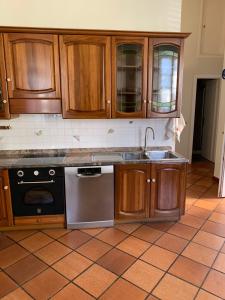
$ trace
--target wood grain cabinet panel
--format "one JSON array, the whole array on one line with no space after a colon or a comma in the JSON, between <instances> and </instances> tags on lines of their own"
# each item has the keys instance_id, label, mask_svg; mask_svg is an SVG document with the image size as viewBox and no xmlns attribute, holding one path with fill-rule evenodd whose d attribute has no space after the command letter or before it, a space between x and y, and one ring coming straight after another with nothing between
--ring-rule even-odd
<instances>
[{"instance_id":1,"label":"wood grain cabinet panel","mask_svg":"<svg viewBox=\"0 0 225 300\"><path fill-rule=\"evenodd\" d=\"M10 189L8 175L8 171L6 170L1 170L0 173L0 226L9 226L13 225L13 218L12 213L11 198Z\"/></svg>"},{"instance_id":2,"label":"wood grain cabinet panel","mask_svg":"<svg viewBox=\"0 0 225 300\"><path fill-rule=\"evenodd\" d=\"M186 182L186 164L185 163L181 164L151 164L151 211L150 215L153 217L178 217L184 213L185 194Z\"/></svg>"},{"instance_id":3,"label":"wood grain cabinet panel","mask_svg":"<svg viewBox=\"0 0 225 300\"><path fill-rule=\"evenodd\" d=\"M61 96L60 85L59 58L58 39L58 35L46 34L11 33L5 33L4 38L5 49L8 92L10 102L10 109L12 113L41 113L50 112L55 113L60 112L60 100Z\"/></svg>"},{"instance_id":4,"label":"wood grain cabinet panel","mask_svg":"<svg viewBox=\"0 0 225 300\"><path fill-rule=\"evenodd\" d=\"M9 106L6 81L6 76L5 61L3 43L3 36L4 35L0 34L0 119L9 119L10 117L9 110Z\"/></svg>"},{"instance_id":5,"label":"wood grain cabinet panel","mask_svg":"<svg viewBox=\"0 0 225 300\"><path fill-rule=\"evenodd\" d=\"M148 176L148 169L147 165L141 164L135 164L131 165L124 165L116 166L116 194L116 203L115 220L123 220L142 219L147 217L148 213L148 187L146 183Z\"/></svg>"},{"instance_id":6,"label":"wood grain cabinet panel","mask_svg":"<svg viewBox=\"0 0 225 300\"><path fill-rule=\"evenodd\" d=\"M61 74L62 80L63 112L63 118L109 118L111 115L111 78L110 45L110 37L104 36L95 36L68 35L60 37Z\"/></svg>"}]
</instances>

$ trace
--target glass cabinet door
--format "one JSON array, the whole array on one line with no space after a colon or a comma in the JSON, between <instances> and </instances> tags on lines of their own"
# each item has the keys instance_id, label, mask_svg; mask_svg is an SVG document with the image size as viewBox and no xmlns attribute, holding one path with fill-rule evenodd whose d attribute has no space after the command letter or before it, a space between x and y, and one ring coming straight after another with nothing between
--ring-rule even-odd
<instances>
[{"instance_id":1,"label":"glass cabinet door","mask_svg":"<svg viewBox=\"0 0 225 300\"><path fill-rule=\"evenodd\" d=\"M153 43L152 47L150 47L150 55L152 58L150 64L151 72L152 76L151 88L149 92L151 91L150 98L150 117L158 116L163 117L178 117L179 113L179 107L180 103L179 99L179 91L180 69L180 45L172 42L163 41L159 43Z\"/></svg>"},{"instance_id":2,"label":"glass cabinet door","mask_svg":"<svg viewBox=\"0 0 225 300\"><path fill-rule=\"evenodd\" d=\"M113 65L114 69L113 70L113 102L114 100L113 106L114 110L113 113L113 117L145 117L146 111L146 71L145 54L147 42L145 46L145 37L140 41L135 41L131 39L127 38L127 39L119 38L114 38L113 43L114 43L113 48L114 53L113 58L114 58Z\"/></svg>"}]
</instances>

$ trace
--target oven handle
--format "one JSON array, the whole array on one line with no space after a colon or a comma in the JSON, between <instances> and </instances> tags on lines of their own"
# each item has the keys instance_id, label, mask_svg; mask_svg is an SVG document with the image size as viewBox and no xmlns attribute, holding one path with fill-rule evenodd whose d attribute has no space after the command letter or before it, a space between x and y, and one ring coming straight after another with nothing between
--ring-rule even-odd
<instances>
[{"instance_id":1,"label":"oven handle","mask_svg":"<svg viewBox=\"0 0 225 300\"><path fill-rule=\"evenodd\" d=\"M51 181L22 181L16 182L19 184L17 185L30 184L48 184L55 183L55 181L53 180L49 180Z\"/></svg>"}]
</instances>

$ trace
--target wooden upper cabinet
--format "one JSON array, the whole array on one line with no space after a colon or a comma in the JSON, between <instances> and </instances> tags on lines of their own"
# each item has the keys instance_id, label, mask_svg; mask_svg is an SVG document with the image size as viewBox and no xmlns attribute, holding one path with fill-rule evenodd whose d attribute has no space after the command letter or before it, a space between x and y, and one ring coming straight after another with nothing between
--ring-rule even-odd
<instances>
[{"instance_id":1,"label":"wooden upper cabinet","mask_svg":"<svg viewBox=\"0 0 225 300\"><path fill-rule=\"evenodd\" d=\"M9 180L8 175L8 171L6 170L1 170L0 173L0 226L8 226L13 225L13 220L12 209L10 191Z\"/></svg>"},{"instance_id":2,"label":"wooden upper cabinet","mask_svg":"<svg viewBox=\"0 0 225 300\"><path fill-rule=\"evenodd\" d=\"M3 40L3 36L4 35L0 34L0 119L6 119L10 118L9 109L9 105L7 92L6 79L5 60L4 55Z\"/></svg>"},{"instance_id":3,"label":"wooden upper cabinet","mask_svg":"<svg viewBox=\"0 0 225 300\"><path fill-rule=\"evenodd\" d=\"M178 217L184 213L185 196L186 186L186 163L168 164L162 164L153 163L151 166L151 217L164 217L162 218L171 217Z\"/></svg>"},{"instance_id":4,"label":"wooden upper cabinet","mask_svg":"<svg viewBox=\"0 0 225 300\"><path fill-rule=\"evenodd\" d=\"M131 37L117 36L112 38L112 114L113 118L146 118L147 77L147 68L148 38L142 37Z\"/></svg>"},{"instance_id":5,"label":"wooden upper cabinet","mask_svg":"<svg viewBox=\"0 0 225 300\"><path fill-rule=\"evenodd\" d=\"M148 215L148 197L149 185L147 184L147 180L149 176L149 169L147 164L133 164L129 165L117 165L115 171L116 186L115 189L115 220L126 220L145 219Z\"/></svg>"},{"instance_id":6,"label":"wooden upper cabinet","mask_svg":"<svg viewBox=\"0 0 225 300\"><path fill-rule=\"evenodd\" d=\"M60 85L59 58L58 39L58 35L48 34L13 33L6 33L4 36L5 54L8 90L8 94L10 101L10 111L14 113L41 113L50 112L55 113L60 112L60 100L61 96ZM53 102L47 101L48 100L53 100Z\"/></svg>"},{"instance_id":7,"label":"wooden upper cabinet","mask_svg":"<svg viewBox=\"0 0 225 300\"><path fill-rule=\"evenodd\" d=\"M173 38L155 38L149 40L149 78L148 101L148 111L147 116L151 118L157 118L180 117L183 75L183 39Z\"/></svg>"},{"instance_id":8,"label":"wooden upper cabinet","mask_svg":"<svg viewBox=\"0 0 225 300\"><path fill-rule=\"evenodd\" d=\"M110 118L111 114L111 64L110 37L104 36L72 35L65 35L60 37L61 76L62 80L63 118Z\"/></svg>"}]
</instances>

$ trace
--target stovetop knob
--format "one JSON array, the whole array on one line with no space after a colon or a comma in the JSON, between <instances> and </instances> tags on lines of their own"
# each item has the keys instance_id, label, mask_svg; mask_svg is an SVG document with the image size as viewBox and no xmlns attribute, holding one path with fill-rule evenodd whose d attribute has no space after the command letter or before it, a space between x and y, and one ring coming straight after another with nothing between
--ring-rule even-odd
<instances>
[{"instance_id":1,"label":"stovetop knob","mask_svg":"<svg viewBox=\"0 0 225 300\"><path fill-rule=\"evenodd\" d=\"M55 174L55 170L54 169L50 169L49 171L49 175L52 176L56 175Z\"/></svg>"},{"instance_id":2,"label":"stovetop knob","mask_svg":"<svg viewBox=\"0 0 225 300\"><path fill-rule=\"evenodd\" d=\"M24 175L24 171L20 170L18 170L17 173L18 177L23 177Z\"/></svg>"}]
</instances>

